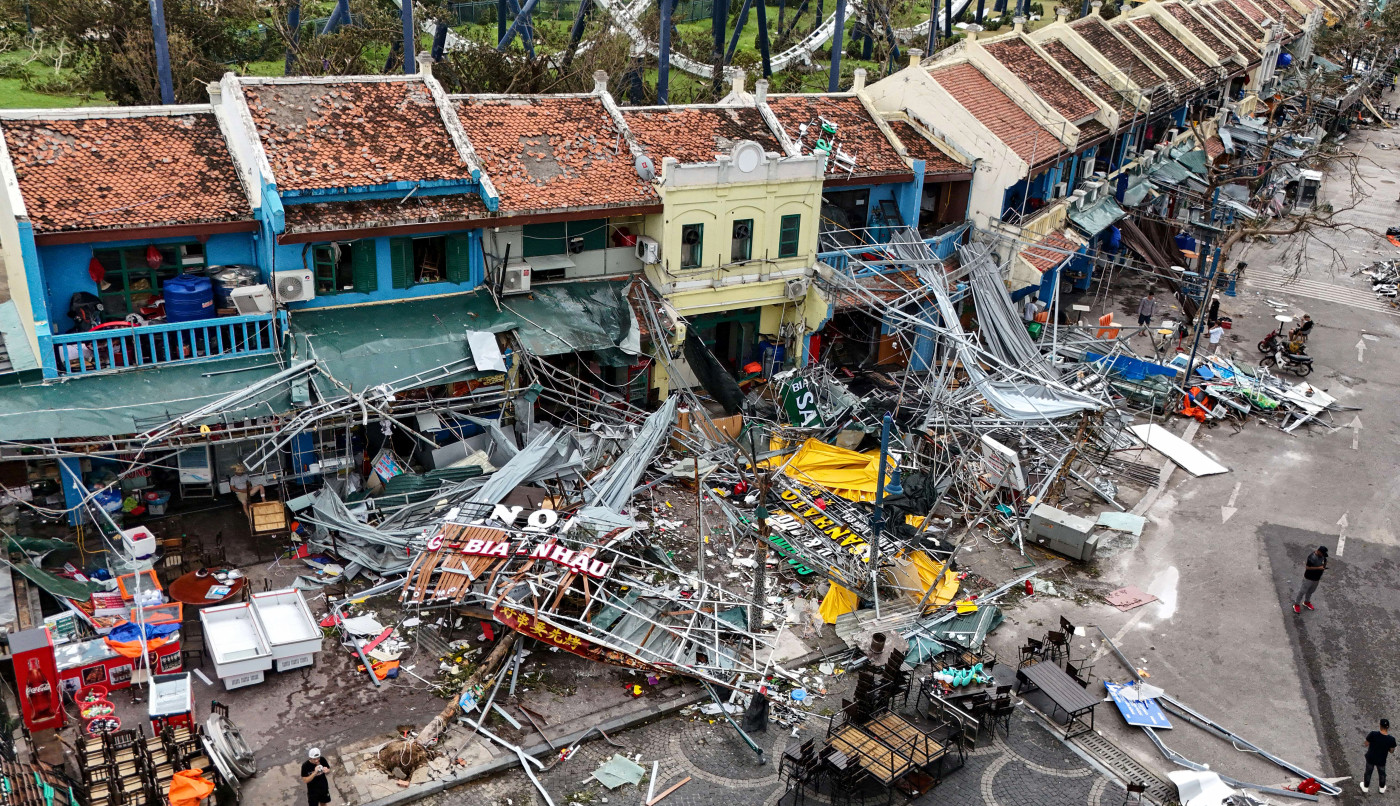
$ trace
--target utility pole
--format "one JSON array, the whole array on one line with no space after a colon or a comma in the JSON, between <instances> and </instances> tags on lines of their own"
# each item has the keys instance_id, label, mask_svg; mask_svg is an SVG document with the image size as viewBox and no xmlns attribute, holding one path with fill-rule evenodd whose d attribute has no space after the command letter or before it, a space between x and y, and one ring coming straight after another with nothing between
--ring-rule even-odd
<instances>
[{"instance_id":1,"label":"utility pole","mask_svg":"<svg viewBox=\"0 0 1400 806\"><path fill-rule=\"evenodd\" d=\"M659 49L657 86L657 105L668 105L670 46L672 20L673 0L660 0L660 16Z\"/></svg>"}]
</instances>

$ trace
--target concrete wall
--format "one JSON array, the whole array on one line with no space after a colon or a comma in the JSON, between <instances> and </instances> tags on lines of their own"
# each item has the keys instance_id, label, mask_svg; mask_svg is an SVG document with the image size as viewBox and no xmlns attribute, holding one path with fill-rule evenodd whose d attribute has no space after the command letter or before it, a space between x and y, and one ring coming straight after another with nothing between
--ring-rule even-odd
<instances>
[{"instance_id":1,"label":"concrete wall","mask_svg":"<svg viewBox=\"0 0 1400 806\"><path fill-rule=\"evenodd\" d=\"M661 264L646 267L650 279L683 314L746 307L783 299L784 278L804 276L816 262L818 225L825 157L770 157L764 156L756 169L746 174L724 157L717 163L690 165L666 159L658 186L665 209L660 216L649 216L643 229L661 245ZM703 224L702 257L699 268L681 269L682 230L688 224ZM731 263L732 221L753 219L750 261ZM779 258L780 220L785 215L801 215L798 253L793 257Z\"/></svg>"},{"instance_id":2,"label":"concrete wall","mask_svg":"<svg viewBox=\"0 0 1400 806\"><path fill-rule=\"evenodd\" d=\"M1028 166L968 112L921 67L908 67L866 88L872 103L882 112L906 112L940 139L955 144L959 150L971 156L974 162L967 214L977 227L987 227L991 219L1000 217L1004 191L1026 176Z\"/></svg>"}]
</instances>

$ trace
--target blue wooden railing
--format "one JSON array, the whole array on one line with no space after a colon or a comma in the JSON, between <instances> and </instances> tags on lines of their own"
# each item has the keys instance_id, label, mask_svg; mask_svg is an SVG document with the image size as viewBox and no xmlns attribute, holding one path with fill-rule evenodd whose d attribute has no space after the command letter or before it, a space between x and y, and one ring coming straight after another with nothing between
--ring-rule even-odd
<instances>
[{"instance_id":1,"label":"blue wooden railing","mask_svg":"<svg viewBox=\"0 0 1400 806\"><path fill-rule=\"evenodd\" d=\"M125 327L114 326L90 332L59 335L51 338L57 372L60 377L81 375L185 362L193 362L273 352L277 347L275 314L267 314L222 317L191 322Z\"/></svg>"}]
</instances>

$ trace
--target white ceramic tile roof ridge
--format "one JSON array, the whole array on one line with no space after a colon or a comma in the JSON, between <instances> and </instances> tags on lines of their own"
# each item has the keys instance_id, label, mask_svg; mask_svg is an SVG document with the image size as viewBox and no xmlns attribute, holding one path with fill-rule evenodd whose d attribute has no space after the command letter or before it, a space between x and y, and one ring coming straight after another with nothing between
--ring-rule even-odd
<instances>
[{"instance_id":1,"label":"white ceramic tile roof ridge","mask_svg":"<svg viewBox=\"0 0 1400 806\"><path fill-rule=\"evenodd\" d=\"M455 101L486 100L545 100L558 98L579 99L597 98L598 94L591 92L582 92L578 93L460 93L454 94L450 93L445 96L450 100Z\"/></svg>"},{"instance_id":2,"label":"white ceramic tile roof ridge","mask_svg":"<svg viewBox=\"0 0 1400 806\"><path fill-rule=\"evenodd\" d=\"M75 107L55 108L7 109L0 110L0 120L73 120L96 119L118 119L148 117L177 117L200 114L213 114L213 105L207 104Z\"/></svg>"},{"instance_id":3,"label":"white ceramic tile roof ridge","mask_svg":"<svg viewBox=\"0 0 1400 806\"><path fill-rule=\"evenodd\" d=\"M324 76L236 76L237 83L243 86L310 85L393 83L424 83L423 76L417 72L409 74L363 74Z\"/></svg>"}]
</instances>

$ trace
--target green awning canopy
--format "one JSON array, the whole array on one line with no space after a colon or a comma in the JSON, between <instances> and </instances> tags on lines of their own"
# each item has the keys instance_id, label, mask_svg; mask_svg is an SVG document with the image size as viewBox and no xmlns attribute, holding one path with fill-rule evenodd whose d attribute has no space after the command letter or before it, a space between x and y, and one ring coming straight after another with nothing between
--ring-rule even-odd
<instances>
[{"instance_id":1,"label":"green awning canopy","mask_svg":"<svg viewBox=\"0 0 1400 806\"><path fill-rule=\"evenodd\" d=\"M1203 177L1207 174L1208 158L1207 154L1201 150L1193 150L1181 155L1176 158L1179 163L1187 169L1198 176Z\"/></svg>"},{"instance_id":2,"label":"green awning canopy","mask_svg":"<svg viewBox=\"0 0 1400 806\"><path fill-rule=\"evenodd\" d=\"M1088 236L1095 236L1125 216L1126 214L1113 197L1109 196L1104 196L1096 203L1077 210L1072 205L1067 216L1073 224Z\"/></svg>"},{"instance_id":3,"label":"green awning canopy","mask_svg":"<svg viewBox=\"0 0 1400 806\"><path fill-rule=\"evenodd\" d=\"M275 355L260 355L205 362L171 365L71 379L54 383L0 387L0 439L21 441L118 436L141 433L258 382L282 370ZM284 413L291 407L286 385L245 400L224 415L231 419ZM216 423L220 418L212 417L203 422Z\"/></svg>"},{"instance_id":4,"label":"green awning canopy","mask_svg":"<svg viewBox=\"0 0 1400 806\"><path fill-rule=\"evenodd\" d=\"M404 301L380 305L308 310L292 313L290 321L298 357L313 357L334 379L358 392L376 385L409 379L454 364L451 380L473 376L476 372L467 338L468 331L498 333L515 330L525 350L539 357L576 352L597 352L607 361L622 359L619 346L631 340L636 348L637 328L626 295L627 282L602 281L539 286L529 294L501 297L499 310L489 293L477 292ZM445 378L434 374L434 383L444 382Z\"/></svg>"}]
</instances>

